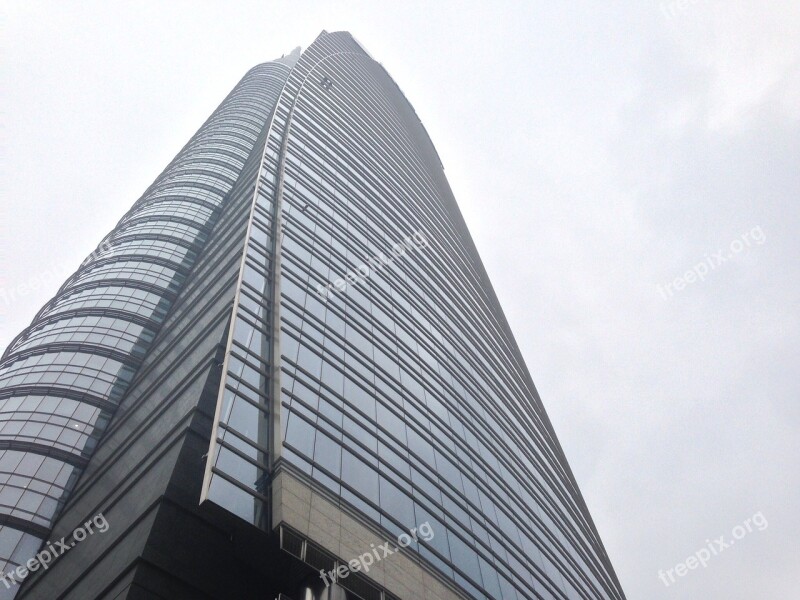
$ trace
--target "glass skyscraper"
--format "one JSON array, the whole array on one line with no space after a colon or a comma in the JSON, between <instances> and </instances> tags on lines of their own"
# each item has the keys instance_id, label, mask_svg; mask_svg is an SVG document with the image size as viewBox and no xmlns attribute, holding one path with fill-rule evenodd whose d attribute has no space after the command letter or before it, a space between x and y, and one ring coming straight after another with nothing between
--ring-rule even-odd
<instances>
[{"instance_id":1,"label":"glass skyscraper","mask_svg":"<svg viewBox=\"0 0 800 600\"><path fill-rule=\"evenodd\" d=\"M415 111L389 75L348 33L322 33L310 47L252 69L113 230L6 351L0 364L0 567L10 583L0 582L0 598L282 598L578 599L625 598L445 178L440 159ZM109 530L87 537L40 569L34 556L101 513Z\"/></svg>"}]
</instances>

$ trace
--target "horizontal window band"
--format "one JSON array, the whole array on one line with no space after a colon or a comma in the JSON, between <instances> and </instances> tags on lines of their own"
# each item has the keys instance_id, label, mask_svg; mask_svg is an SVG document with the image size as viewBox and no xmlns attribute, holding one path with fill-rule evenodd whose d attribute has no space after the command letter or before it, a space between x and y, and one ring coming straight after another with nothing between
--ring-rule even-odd
<instances>
[{"instance_id":1,"label":"horizontal window band","mask_svg":"<svg viewBox=\"0 0 800 600\"><path fill-rule=\"evenodd\" d=\"M56 448L39 443L16 440L0 440L0 450L10 450L30 453L49 457L82 469L88 464L88 458L81 456Z\"/></svg>"},{"instance_id":2,"label":"horizontal window band","mask_svg":"<svg viewBox=\"0 0 800 600\"><path fill-rule=\"evenodd\" d=\"M255 491L225 472L212 465L211 470L212 474L217 475L231 484L252 496L254 498L267 503L270 501L268 497Z\"/></svg>"},{"instance_id":3,"label":"horizontal window band","mask_svg":"<svg viewBox=\"0 0 800 600\"><path fill-rule=\"evenodd\" d=\"M245 401L263 413L266 418L269 413L268 405L264 404L260 404L255 402L251 399L243 395L240 390L238 390L230 386L230 384L226 382L225 390L230 392L235 395L237 399L241 399ZM221 425L224 421L220 420Z\"/></svg>"},{"instance_id":4,"label":"horizontal window band","mask_svg":"<svg viewBox=\"0 0 800 600\"><path fill-rule=\"evenodd\" d=\"M111 359L135 369L142 363L143 357L136 357L128 353L124 353L100 344L94 344L86 342L50 342L42 345L24 349L18 352L13 352L3 359L0 365L0 370L11 365L15 362L29 357L42 354L56 354L60 352L71 352L89 354Z\"/></svg>"},{"instance_id":5,"label":"horizontal window band","mask_svg":"<svg viewBox=\"0 0 800 600\"><path fill-rule=\"evenodd\" d=\"M50 529L46 527L12 515L4 514L0 514L0 526L12 528L35 536L44 540L50 535Z\"/></svg>"},{"instance_id":6,"label":"horizontal window band","mask_svg":"<svg viewBox=\"0 0 800 600\"><path fill-rule=\"evenodd\" d=\"M6 387L0 390L0 400L12 397L37 396L47 396L66 399L81 402L95 407L108 412L113 412L116 408L116 404L100 397L71 389L45 385L31 384L33 385L13 386Z\"/></svg>"},{"instance_id":7,"label":"horizontal window band","mask_svg":"<svg viewBox=\"0 0 800 600\"><path fill-rule=\"evenodd\" d=\"M240 386L236 392L240 396L244 397L244 394L241 388L244 387L246 391L264 400L265 405L268 403L267 394L257 389L231 372L226 372L227 379L226 384L226 388L230 387L230 380L236 383ZM265 382L268 386L269 378L265 378ZM251 398L251 403L254 403Z\"/></svg>"},{"instance_id":8,"label":"horizontal window band","mask_svg":"<svg viewBox=\"0 0 800 600\"><path fill-rule=\"evenodd\" d=\"M260 462L247 455L242 451L220 437L217 437L217 441L218 445L232 452L244 460L245 460L254 466L264 471L268 471L268 464ZM244 437L239 433L228 427L224 428L226 432L232 433L239 439L254 449L262 453L265 457L265 461L268 461L268 452L260 446L256 446L252 441Z\"/></svg>"}]
</instances>

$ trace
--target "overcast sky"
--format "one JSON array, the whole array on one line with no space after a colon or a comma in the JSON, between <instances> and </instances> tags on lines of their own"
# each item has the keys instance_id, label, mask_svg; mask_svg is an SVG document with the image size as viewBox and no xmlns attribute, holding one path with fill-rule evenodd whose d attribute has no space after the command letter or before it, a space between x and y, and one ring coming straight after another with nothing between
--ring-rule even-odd
<instances>
[{"instance_id":1,"label":"overcast sky","mask_svg":"<svg viewBox=\"0 0 800 600\"><path fill-rule=\"evenodd\" d=\"M386 2L6 2L2 10L2 189L0 261L0 348L8 344L133 203L249 68L312 41L321 30L349 30L392 75L415 107L439 151L451 185L624 588L630 599L790 599L800 590L800 370L798 261L800 242L800 2L790 1L639 0L600 2ZM724 536L723 543L736 542L666 587L657 577Z\"/></svg>"}]
</instances>

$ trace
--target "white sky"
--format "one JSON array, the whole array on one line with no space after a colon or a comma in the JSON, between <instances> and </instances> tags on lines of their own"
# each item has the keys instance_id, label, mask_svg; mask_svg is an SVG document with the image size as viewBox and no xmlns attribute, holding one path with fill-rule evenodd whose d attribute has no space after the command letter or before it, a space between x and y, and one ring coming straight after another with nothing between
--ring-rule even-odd
<instances>
[{"instance_id":1,"label":"white sky","mask_svg":"<svg viewBox=\"0 0 800 600\"><path fill-rule=\"evenodd\" d=\"M7 2L2 3L2 164L0 220L0 346L4 349L167 164L249 67L311 42L321 30L349 30L387 68L416 108L440 153L453 189L629 599L789 599L800 589L800 423L798 237L800 226L800 2L696 0L597 2L385 2ZM760 511L768 523L667 588L658 580L658 569L668 570ZM739 252L681 290L665 285L732 243Z\"/></svg>"}]
</instances>

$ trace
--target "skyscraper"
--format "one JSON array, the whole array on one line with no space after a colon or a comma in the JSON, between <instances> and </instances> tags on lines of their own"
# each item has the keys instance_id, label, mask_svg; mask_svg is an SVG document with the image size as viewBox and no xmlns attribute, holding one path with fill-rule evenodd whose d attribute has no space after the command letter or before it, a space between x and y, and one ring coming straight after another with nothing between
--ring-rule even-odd
<instances>
[{"instance_id":1,"label":"skyscraper","mask_svg":"<svg viewBox=\"0 0 800 600\"><path fill-rule=\"evenodd\" d=\"M252 69L122 220L2 356L0 375L0 567L23 584L0 585L0 593L25 598L288 598L520 598L620 598L624 595L492 289L424 127L398 86L349 34L323 32L309 48ZM109 527L80 540L71 533L99 514ZM62 538L74 544L43 566L41 552Z\"/></svg>"}]
</instances>

